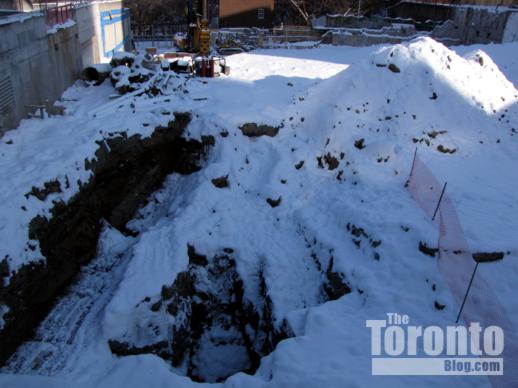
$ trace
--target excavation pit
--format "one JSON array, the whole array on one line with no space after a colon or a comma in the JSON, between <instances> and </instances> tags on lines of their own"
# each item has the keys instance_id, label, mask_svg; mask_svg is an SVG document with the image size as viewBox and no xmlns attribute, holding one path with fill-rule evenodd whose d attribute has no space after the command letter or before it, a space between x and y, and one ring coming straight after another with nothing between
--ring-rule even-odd
<instances>
[{"instance_id":1,"label":"excavation pit","mask_svg":"<svg viewBox=\"0 0 518 388\"><path fill-rule=\"evenodd\" d=\"M175 113L175 118L166 127L157 127L149 137L143 138L139 135L128 137L125 132L110 135L97 142L99 146L93 159L85 161L85 167L93 173L90 180L81 186L77 194L66 203L56 201L51 211L51 217L38 216L31 221L28 232L30 240L37 240L45 260L24 266L12 275L7 286L0 286L0 303L9 306L9 312L4 316L5 324L0 337L0 365L4 364L17 347L33 336L34 330L51 309L58 297L66 292L68 286L73 283L82 266L88 263L97 254L97 245L103 223L107 222L125 234L134 234L125 226L151 194L161 187L167 176L172 173L189 174L200 170L199 164L210 146L202 142L181 137L191 120L190 113ZM10 273L5 258L0 264L3 273ZM61 187L68 185L61 182Z\"/></svg>"},{"instance_id":2,"label":"excavation pit","mask_svg":"<svg viewBox=\"0 0 518 388\"><path fill-rule=\"evenodd\" d=\"M238 372L253 374L259 366L261 358L271 352L279 341L292 335L286 324L279 328L274 327L271 301L266 292L264 277L260 274L260 289L254 301L250 301L245 298L244 283L237 271L232 249L220 252L209 258L196 252L193 246L189 246L188 251L190 262L189 267L186 271L179 273L171 286L162 288L161 296L156 299L146 298L137 308L138 314L148 323L147 334L140 332L138 340L128 337L110 341L110 347L113 353L123 356L138 354L153 353L167 360L196 382L220 382ZM146 337L150 340L148 344L138 346L134 345Z\"/></svg>"},{"instance_id":3,"label":"excavation pit","mask_svg":"<svg viewBox=\"0 0 518 388\"><path fill-rule=\"evenodd\" d=\"M135 308L135 327L119 338L112 339L109 343L112 353L122 356L151 353L161 357L196 382L221 382L238 372L254 374L260 366L261 358L271 353L281 340L295 336L287 320L276 317L262 266L248 281L240 276L237 266L239 255L230 247L208 255L197 252L194 246L190 245L186 248L190 263L185 271L178 273L171 286L163 286L160 296L154 298L146 297ZM332 260L327 270L323 271L315 266L313 270L322 273L322 284L315 284L321 291L321 303L341 297L351 291L343 279L342 274L332 271Z\"/></svg>"}]
</instances>

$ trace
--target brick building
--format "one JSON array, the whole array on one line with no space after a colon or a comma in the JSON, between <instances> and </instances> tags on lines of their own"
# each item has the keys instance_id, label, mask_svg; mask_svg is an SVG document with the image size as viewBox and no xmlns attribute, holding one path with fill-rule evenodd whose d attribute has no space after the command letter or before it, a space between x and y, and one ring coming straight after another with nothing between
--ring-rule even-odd
<instances>
[{"instance_id":1,"label":"brick building","mask_svg":"<svg viewBox=\"0 0 518 388\"><path fill-rule=\"evenodd\" d=\"M273 26L274 16L274 0L219 0L219 27L223 28L236 27L251 27L270 28Z\"/></svg>"}]
</instances>

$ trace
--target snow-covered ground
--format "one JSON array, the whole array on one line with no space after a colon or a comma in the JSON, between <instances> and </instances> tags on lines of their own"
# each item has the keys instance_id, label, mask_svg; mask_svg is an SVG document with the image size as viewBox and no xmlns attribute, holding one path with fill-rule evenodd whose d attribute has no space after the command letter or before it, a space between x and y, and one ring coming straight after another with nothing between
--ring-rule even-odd
<instances>
[{"instance_id":1,"label":"snow-covered ground","mask_svg":"<svg viewBox=\"0 0 518 388\"><path fill-rule=\"evenodd\" d=\"M87 88L79 82L64 93L65 116L23 121L19 128L0 138L0 241L0 253L14 270L30 260L43 260L36 241L28 241L27 223L38 214L48 214L54 200L68 200L89 177L83 161L93 157L97 144L106 134L121 131L149 135L154 127L168 123L175 111L190 111L194 115L187 136L215 135L217 141L202 171L186 177L172 176L129 226L140 232L138 238L126 238L107 226L99 246L99 265L117 269L107 278L102 274L89 279L89 270L40 327L37 337L44 340L23 346L0 375L1 387L119 386L123 387L195 386L191 380L156 356L148 355L117 358L108 351L107 339L125 335L141 323L135 306L145 298L159 296L163 285L170 285L188 263L187 244L195 245L201 252L214 252L230 246L236 251L238 273L252 284L259 267L263 266L276 318L287 318L297 336L284 340L265 358L255 376L239 373L222 383L227 387L318 387L412 386L487 387L488 377L371 376L371 332L364 326L367 319L384 319L387 312L408 313L413 324L444 326L453 323L459 310L437 268L437 260L418 252L419 240L435 248L438 237L437 230L404 188L415 149L440 181L448 181L448 193L456 207L472 251L508 251L503 261L481 266L480 271L504 305L513 324L518 327L518 301L515 296L518 273L518 182L516 178L518 115L518 44L461 47L453 51L427 38L402 45L360 48L326 46L301 50L260 50L227 58L233 74L213 79L173 77L165 87L170 95L151 99L145 96L110 98L114 91L110 84ZM320 303L320 273L312 269L314 254L325 267L333 256L334 270L342 272L352 292L335 301ZM276 137L247 138L238 128L249 121L281 127ZM57 178L64 192L49 195L45 201L24 194ZM77 311L81 318L64 312L85 294L96 300ZM227 174L231 187L218 190L210 180ZM76 329L66 345L58 338L69 325ZM272 208L265 199L282 197L279 207ZM452 155L437 151L438 146L457 150ZM335 158L336 168L317 158ZM365 230L358 236L351 235L351 226ZM435 301L447 307L438 311Z\"/></svg>"}]
</instances>

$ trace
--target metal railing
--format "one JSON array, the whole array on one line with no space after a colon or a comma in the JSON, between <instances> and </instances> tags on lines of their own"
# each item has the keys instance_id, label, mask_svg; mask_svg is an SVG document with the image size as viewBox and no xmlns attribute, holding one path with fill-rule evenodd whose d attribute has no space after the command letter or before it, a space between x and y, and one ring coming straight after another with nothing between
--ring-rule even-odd
<instances>
[{"instance_id":1,"label":"metal railing","mask_svg":"<svg viewBox=\"0 0 518 388\"><path fill-rule=\"evenodd\" d=\"M67 22L69 20L73 20L73 9L79 5L89 3L94 0L69 0L65 1L55 0L41 0L32 4L34 8L41 11L45 13L47 17L47 25L50 27Z\"/></svg>"},{"instance_id":2,"label":"metal railing","mask_svg":"<svg viewBox=\"0 0 518 388\"><path fill-rule=\"evenodd\" d=\"M61 24L73 19L73 4L69 3L68 4L60 5L46 9L47 21L48 26L51 27L56 25Z\"/></svg>"}]
</instances>

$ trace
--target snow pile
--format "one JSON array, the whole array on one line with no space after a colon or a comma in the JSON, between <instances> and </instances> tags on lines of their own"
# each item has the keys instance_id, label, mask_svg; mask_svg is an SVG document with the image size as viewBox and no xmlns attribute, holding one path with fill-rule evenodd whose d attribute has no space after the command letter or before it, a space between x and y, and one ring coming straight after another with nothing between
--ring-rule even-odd
<instances>
[{"instance_id":1,"label":"snow pile","mask_svg":"<svg viewBox=\"0 0 518 388\"><path fill-rule=\"evenodd\" d=\"M142 371L154 370L153 383L188 387L195 384L185 377L187 364L174 369L157 357L146 355L116 359L107 352L107 340L123 337L143 346L153 341L149 310L141 306L159 299L164 287L172 286L178 274L189 270L188 245L209 257L228 248L232 250L237 272L244 285L244 299L257 301L263 276L267 295L271 301L274 330L287 323L295 336L280 342L271 354L263 358L255 376L239 373L227 379L224 386L413 386L416 381L408 377L389 378L371 377L370 334L365 327L365 319L383 319L388 311L409 314L413 325L447 325L455 319L458 309L438 271L436 260L419 251L419 242L436 247L437 230L411 199L404 186L410 170L415 147L440 181L448 181L448 194L456 206L472 251L506 251L504 261L480 269L489 279L496 294L502 299L515 326L518 322L518 301L513 299L517 274L515 237L518 232L515 198L518 194L515 168L518 157L515 133L518 128L518 92L487 55L479 51L464 58L427 37L402 45L379 48L365 58L366 49L357 49L350 54L365 59L347 67L343 60L325 64L320 50L254 52L228 58L234 74L230 78L203 80L178 78L168 90L172 97L132 97L99 107L90 117L76 107L75 121L88 120L89 131L70 134L89 144L98 139L97 131L118 128L147 135L164 111L191 111L194 118L188 129L188 136L214 135L216 143L204 169L187 177L170 176L162 189L153 195L127 228L140 232L129 250L127 268L98 322L98 331L67 373L81 382L97 380L106 385L142 381ZM421 386L488 386L488 379L427 377L418 380ZM279 128L278 135L248 138L240 128L251 122ZM352 292L331 302L328 285L338 275ZM208 352L197 355L203 363L218 365L221 358L210 340L199 345ZM23 233L27 219L19 219L16 231L8 226L11 237ZM212 180L227 176L228 187L216 187ZM168 339L163 328L156 339ZM54 173L68 169L53 164ZM292 56L318 56L314 58L280 58ZM63 151L64 160L77 162ZM75 178L83 173L66 171ZM50 154L56 146L45 144ZM95 148L83 148L83 156Z\"/></svg>"},{"instance_id":2,"label":"snow pile","mask_svg":"<svg viewBox=\"0 0 518 388\"><path fill-rule=\"evenodd\" d=\"M506 150L512 150L517 129L517 112L518 92L488 56L479 51L464 58L429 38L423 38L406 45L397 45L381 49L367 60L318 85L292 107L289 115L297 132L309 133L313 143L325 145L320 153L338 156L343 152L349 157L348 166L356 180L369 180L371 184L401 181L400 173L408 173L415 147L437 167L435 171L439 177L449 181L453 197L474 190L484 190L477 181L481 180L480 167L484 163L488 171L499 171L502 180L487 175L484 179L493 179L494 190L490 187L484 201L477 204L462 202L460 210L467 218L465 227L477 249L514 249L511 235L496 228L498 218L508 219L505 206L488 198L500 198L507 191L513 168L513 157L508 159ZM473 211L480 217L481 207L487 210L488 200L498 215L489 231L486 223L475 221ZM515 232L516 225L510 222L509 227ZM507 206L513 206L510 197Z\"/></svg>"},{"instance_id":3,"label":"snow pile","mask_svg":"<svg viewBox=\"0 0 518 388\"><path fill-rule=\"evenodd\" d=\"M153 76L158 65L153 62L153 58L149 53L136 55L132 53L122 52L117 52L112 58L110 63L113 68L110 74L110 78L113 86L119 93L123 94L143 88L144 84Z\"/></svg>"},{"instance_id":4,"label":"snow pile","mask_svg":"<svg viewBox=\"0 0 518 388\"><path fill-rule=\"evenodd\" d=\"M69 28L77 24L76 23L74 20L70 19L62 23L57 23L47 30L47 34L49 35L57 33L59 30Z\"/></svg>"}]
</instances>

